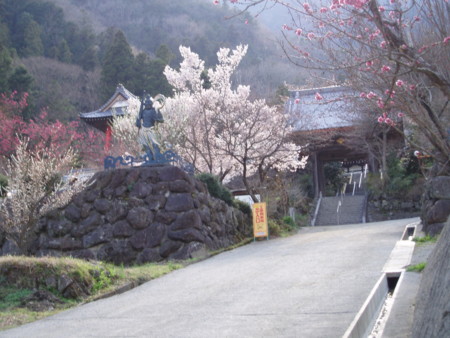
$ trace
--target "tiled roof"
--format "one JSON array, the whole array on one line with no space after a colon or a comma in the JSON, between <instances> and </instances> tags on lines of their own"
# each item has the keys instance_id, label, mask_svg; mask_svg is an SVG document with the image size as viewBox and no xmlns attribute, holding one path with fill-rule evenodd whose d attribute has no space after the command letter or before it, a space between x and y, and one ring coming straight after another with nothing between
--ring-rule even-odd
<instances>
[{"instance_id":1,"label":"tiled roof","mask_svg":"<svg viewBox=\"0 0 450 338\"><path fill-rule=\"evenodd\" d=\"M104 104L97 110L90 112L80 113L79 115L81 119L98 119L107 118L116 115L123 115L127 113L128 103L127 101L131 99L139 100L139 98L126 89L121 83L117 87L115 92L108 101ZM114 102L119 94L126 99Z\"/></svg>"},{"instance_id":2,"label":"tiled roof","mask_svg":"<svg viewBox=\"0 0 450 338\"><path fill-rule=\"evenodd\" d=\"M98 110L96 111L84 113L80 113L80 118L87 120L107 118L113 116L122 116L126 114L127 112L127 107L119 107L121 108L108 109L110 110L102 111Z\"/></svg>"},{"instance_id":3,"label":"tiled roof","mask_svg":"<svg viewBox=\"0 0 450 338\"><path fill-rule=\"evenodd\" d=\"M344 98L353 97L354 93L351 89L344 87L326 87L301 90L291 90L289 98L285 105L285 112L292 117L292 122L296 131L305 131L345 127L354 125L351 118L353 109L348 99ZM319 93L322 99L318 100L315 93Z\"/></svg>"}]
</instances>

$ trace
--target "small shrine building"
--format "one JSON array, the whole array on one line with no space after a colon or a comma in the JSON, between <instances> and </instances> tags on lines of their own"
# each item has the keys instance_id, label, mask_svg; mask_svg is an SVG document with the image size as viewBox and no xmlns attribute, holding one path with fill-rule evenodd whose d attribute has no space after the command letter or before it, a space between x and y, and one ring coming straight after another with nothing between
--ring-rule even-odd
<instances>
[{"instance_id":1,"label":"small shrine building","mask_svg":"<svg viewBox=\"0 0 450 338\"><path fill-rule=\"evenodd\" d=\"M108 101L98 109L94 111L79 114L81 120L106 134L105 143L105 149L109 149L111 144L112 132L111 125L113 117L126 115L135 109L139 109L140 103L140 99L125 88L122 84L119 83L114 93Z\"/></svg>"}]
</instances>

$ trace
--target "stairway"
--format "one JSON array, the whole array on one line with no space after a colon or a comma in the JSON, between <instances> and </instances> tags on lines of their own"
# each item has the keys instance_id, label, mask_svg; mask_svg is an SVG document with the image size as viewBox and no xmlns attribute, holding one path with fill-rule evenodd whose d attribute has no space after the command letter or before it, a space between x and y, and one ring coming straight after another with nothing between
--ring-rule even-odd
<instances>
[{"instance_id":1,"label":"stairway","mask_svg":"<svg viewBox=\"0 0 450 338\"><path fill-rule=\"evenodd\" d=\"M316 220L315 225L327 225L350 224L360 223L363 222L363 218L365 203L365 195L354 195L356 196L332 197L324 197L322 198L318 214ZM339 208L339 215L337 212L339 201L341 201L341 205Z\"/></svg>"}]
</instances>

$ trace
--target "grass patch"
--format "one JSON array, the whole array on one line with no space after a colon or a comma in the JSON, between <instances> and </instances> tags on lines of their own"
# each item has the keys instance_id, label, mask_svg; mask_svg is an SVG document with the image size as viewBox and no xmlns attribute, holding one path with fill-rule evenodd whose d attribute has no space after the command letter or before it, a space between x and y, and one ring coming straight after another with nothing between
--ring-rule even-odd
<instances>
[{"instance_id":1,"label":"grass patch","mask_svg":"<svg viewBox=\"0 0 450 338\"><path fill-rule=\"evenodd\" d=\"M121 281L133 282L137 282L139 283L148 281L152 279L158 278L173 271L184 267L184 264L172 262L169 262L164 264L150 263L142 265L129 267L125 268L121 267L123 275Z\"/></svg>"},{"instance_id":2,"label":"grass patch","mask_svg":"<svg viewBox=\"0 0 450 338\"><path fill-rule=\"evenodd\" d=\"M10 308L19 307L23 299L29 296L33 291L29 289L20 289L13 287L6 287L0 286L0 311L4 311Z\"/></svg>"},{"instance_id":3,"label":"grass patch","mask_svg":"<svg viewBox=\"0 0 450 338\"><path fill-rule=\"evenodd\" d=\"M413 241L419 244L428 243L433 243L437 242L438 236L431 236L427 235L423 237L419 237L413 238Z\"/></svg>"},{"instance_id":4,"label":"grass patch","mask_svg":"<svg viewBox=\"0 0 450 338\"><path fill-rule=\"evenodd\" d=\"M66 257L59 258L53 257L42 257L38 258L18 256L5 256L0 258L0 331L40 319L71 307L120 292L124 285L131 285L130 288L159 277L183 267L184 263L169 262L164 264L149 264L127 267L99 262L92 262ZM45 290L56 296L59 301L52 306L51 310L37 311L27 308L27 297L31 296L36 290ZM82 291L79 296L71 299L64 296L59 285L66 278L76 281Z\"/></svg>"},{"instance_id":5,"label":"grass patch","mask_svg":"<svg viewBox=\"0 0 450 338\"><path fill-rule=\"evenodd\" d=\"M0 311L0 331L12 328L44 318L57 313L61 311L61 309L52 311L36 312L27 310L26 308L14 308L7 311Z\"/></svg>"},{"instance_id":6,"label":"grass patch","mask_svg":"<svg viewBox=\"0 0 450 338\"><path fill-rule=\"evenodd\" d=\"M408 272L421 272L425 269L426 265L426 262L422 262L415 265L409 266L407 269Z\"/></svg>"}]
</instances>

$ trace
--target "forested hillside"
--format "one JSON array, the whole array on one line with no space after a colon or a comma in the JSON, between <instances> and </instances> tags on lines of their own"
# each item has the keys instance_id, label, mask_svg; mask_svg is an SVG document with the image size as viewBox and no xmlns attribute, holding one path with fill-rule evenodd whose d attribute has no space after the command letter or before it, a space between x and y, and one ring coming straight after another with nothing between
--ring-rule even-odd
<instances>
[{"instance_id":1,"label":"forested hillside","mask_svg":"<svg viewBox=\"0 0 450 338\"><path fill-rule=\"evenodd\" d=\"M140 0L129 1L113 0L104 1L88 0L52 0L64 9L67 17L77 22L90 22L95 31L103 31L113 23L124 32L131 44L139 50L143 50L153 56L160 45L167 46L172 54L171 65L176 65L180 60L178 49L180 45L189 46L194 52L198 53L208 66L213 65L217 62L216 52L222 47L228 47L233 48L239 44L248 44L249 50L238 72L237 82L251 85L254 92L259 96L269 96L274 93L278 86L285 81L292 83L303 83L306 77L285 58L277 40L268 29L262 26L264 20L256 19L249 12L229 20L236 12L236 7L229 5L225 2L220 5L214 5L212 0L190 0L176 1L154 0L150 1Z\"/></svg>"},{"instance_id":2,"label":"forested hillside","mask_svg":"<svg viewBox=\"0 0 450 338\"><path fill-rule=\"evenodd\" d=\"M301 82L289 68L289 64L281 59L282 52L278 50L272 37L249 16L241 16L232 20L225 20L234 13L226 6L215 6L212 2L201 0L177 1L155 0L151 1L139 0L130 1L116 0L101 1L93 0L0 0L0 93L10 93L17 90L17 99L25 92L30 93L29 100L31 104L23 114L26 119L37 114L42 107L47 107L50 119L75 120L78 112L96 109L110 96L119 81L138 96L145 90L153 94L158 93L170 95L171 89L162 73L165 66L169 64L176 67L180 59L178 49L180 45L188 46L202 57L209 66L217 62L216 53L220 47L234 47L239 44L249 44L249 51L238 72L236 82L251 85L258 96L270 96L284 80L291 82Z\"/></svg>"}]
</instances>

